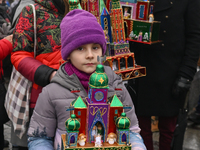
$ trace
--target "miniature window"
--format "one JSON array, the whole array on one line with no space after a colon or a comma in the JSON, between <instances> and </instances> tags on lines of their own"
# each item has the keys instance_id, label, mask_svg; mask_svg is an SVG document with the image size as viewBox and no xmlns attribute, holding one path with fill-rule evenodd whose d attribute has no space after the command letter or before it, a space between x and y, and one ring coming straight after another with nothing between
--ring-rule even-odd
<instances>
[{"instance_id":1,"label":"miniature window","mask_svg":"<svg viewBox=\"0 0 200 150\"><path fill-rule=\"evenodd\" d=\"M73 134L70 138L70 144L74 144L75 142L75 136Z\"/></svg>"},{"instance_id":2,"label":"miniature window","mask_svg":"<svg viewBox=\"0 0 200 150\"><path fill-rule=\"evenodd\" d=\"M104 18L104 25L107 25L108 21L107 22L107 18Z\"/></svg>"},{"instance_id":3,"label":"miniature window","mask_svg":"<svg viewBox=\"0 0 200 150\"><path fill-rule=\"evenodd\" d=\"M117 118L117 116L114 116L114 122Z\"/></svg>"},{"instance_id":4,"label":"miniature window","mask_svg":"<svg viewBox=\"0 0 200 150\"><path fill-rule=\"evenodd\" d=\"M118 23L116 23L116 29L118 29Z\"/></svg>"},{"instance_id":5,"label":"miniature window","mask_svg":"<svg viewBox=\"0 0 200 150\"><path fill-rule=\"evenodd\" d=\"M122 143L125 143L126 142L126 138L127 138L125 133L123 133L122 136Z\"/></svg>"},{"instance_id":6,"label":"miniature window","mask_svg":"<svg viewBox=\"0 0 200 150\"><path fill-rule=\"evenodd\" d=\"M150 9L149 14L152 14L153 12L153 5L150 5Z\"/></svg>"},{"instance_id":7,"label":"miniature window","mask_svg":"<svg viewBox=\"0 0 200 150\"><path fill-rule=\"evenodd\" d=\"M81 111L78 111L78 116L80 116L81 115Z\"/></svg>"},{"instance_id":8,"label":"miniature window","mask_svg":"<svg viewBox=\"0 0 200 150\"><path fill-rule=\"evenodd\" d=\"M120 30L121 34L121 39L123 39L123 35L122 30Z\"/></svg>"},{"instance_id":9,"label":"miniature window","mask_svg":"<svg viewBox=\"0 0 200 150\"><path fill-rule=\"evenodd\" d=\"M117 13L115 16L115 20L119 20L117 18Z\"/></svg>"},{"instance_id":10,"label":"miniature window","mask_svg":"<svg viewBox=\"0 0 200 150\"><path fill-rule=\"evenodd\" d=\"M140 5L139 8L139 18L143 19L144 17L144 15L145 5Z\"/></svg>"},{"instance_id":11,"label":"miniature window","mask_svg":"<svg viewBox=\"0 0 200 150\"><path fill-rule=\"evenodd\" d=\"M115 114L118 114L118 110L115 110Z\"/></svg>"}]
</instances>

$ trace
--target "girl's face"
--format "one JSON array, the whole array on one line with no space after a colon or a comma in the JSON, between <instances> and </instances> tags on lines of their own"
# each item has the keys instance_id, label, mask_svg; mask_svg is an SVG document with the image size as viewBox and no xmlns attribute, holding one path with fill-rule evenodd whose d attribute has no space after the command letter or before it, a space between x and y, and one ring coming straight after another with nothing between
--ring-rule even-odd
<instances>
[{"instance_id":1,"label":"girl's face","mask_svg":"<svg viewBox=\"0 0 200 150\"><path fill-rule=\"evenodd\" d=\"M97 56L102 56L102 49L100 45L99 44L91 43L92 44L88 44L82 45L83 46L76 48L78 49L73 50L68 58L69 59L70 59L72 64L79 70L89 74L93 73L96 69L96 66L100 63L97 60Z\"/></svg>"}]
</instances>

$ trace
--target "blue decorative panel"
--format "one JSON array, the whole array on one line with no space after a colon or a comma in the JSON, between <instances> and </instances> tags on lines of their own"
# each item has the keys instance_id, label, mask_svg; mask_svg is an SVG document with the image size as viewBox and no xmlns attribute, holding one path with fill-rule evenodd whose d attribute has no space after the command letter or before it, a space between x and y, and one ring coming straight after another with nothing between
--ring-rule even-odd
<instances>
[{"instance_id":1,"label":"blue decorative panel","mask_svg":"<svg viewBox=\"0 0 200 150\"><path fill-rule=\"evenodd\" d=\"M120 2L124 2L133 3L137 3L137 0L120 0Z\"/></svg>"},{"instance_id":2,"label":"blue decorative panel","mask_svg":"<svg viewBox=\"0 0 200 150\"><path fill-rule=\"evenodd\" d=\"M140 5L139 14L139 18L143 19L144 17L144 15L145 5Z\"/></svg>"}]
</instances>

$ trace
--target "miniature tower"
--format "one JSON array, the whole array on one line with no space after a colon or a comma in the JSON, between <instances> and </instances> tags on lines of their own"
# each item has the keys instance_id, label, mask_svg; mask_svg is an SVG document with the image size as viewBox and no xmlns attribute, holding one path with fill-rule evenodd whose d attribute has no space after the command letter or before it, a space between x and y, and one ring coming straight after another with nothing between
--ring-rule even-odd
<instances>
[{"instance_id":1,"label":"miniature tower","mask_svg":"<svg viewBox=\"0 0 200 150\"><path fill-rule=\"evenodd\" d=\"M70 0L68 1L69 5L69 11L71 11L75 9L82 9L80 4L79 0Z\"/></svg>"},{"instance_id":2,"label":"miniature tower","mask_svg":"<svg viewBox=\"0 0 200 150\"><path fill-rule=\"evenodd\" d=\"M75 107L74 108L74 112L73 112L77 117L77 118L80 122L79 134L80 133L84 133L82 134L86 135L86 128L84 124L85 124L86 120L87 110L87 106L81 97L79 96L78 98L71 103L71 106Z\"/></svg>"},{"instance_id":3,"label":"miniature tower","mask_svg":"<svg viewBox=\"0 0 200 150\"><path fill-rule=\"evenodd\" d=\"M125 38L124 25L123 14L120 4L119 0L112 0L112 6L111 13L112 19L113 35L113 42L116 42L117 43L121 41L125 41L126 40Z\"/></svg>"},{"instance_id":4,"label":"miniature tower","mask_svg":"<svg viewBox=\"0 0 200 150\"><path fill-rule=\"evenodd\" d=\"M69 147L73 146L77 146L77 141L80 125L80 123L78 119L77 119L75 114L73 114L72 113L71 118L67 119L69 120L66 120L65 124L66 128L66 140L67 144Z\"/></svg>"},{"instance_id":5,"label":"miniature tower","mask_svg":"<svg viewBox=\"0 0 200 150\"><path fill-rule=\"evenodd\" d=\"M113 43L112 42L112 34L110 20L110 16L107 9L104 7L101 13L100 20L101 18L101 25L104 31L105 29L107 34L107 40L106 38L107 42Z\"/></svg>"},{"instance_id":6,"label":"miniature tower","mask_svg":"<svg viewBox=\"0 0 200 150\"><path fill-rule=\"evenodd\" d=\"M108 134L111 133L116 133L115 119L116 120L119 116L120 118L120 116L123 111L123 105L121 101L119 99L116 94L114 95L113 96L109 98L110 107L109 120L109 125Z\"/></svg>"},{"instance_id":7,"label":"miniature tower","mask_svg":"<svg viewBox=\"0 0 200 150\"><path fill-rule=\"evenodd\" d=\"M97 19L98 22L100 23L99 15L100 17L99 10L99 0L89 0L88 5L88 11L94 15Z\"/></svg>"},{"instance_id":8,"label":"miniature tower","mask_svg":"<svg viewBox=\"0 0 200 150\"><path fill-rule=\"evenodd\" d=\"M97 65L96 71L90 76L89 83L89 95L88 93L89 100L88 98L90 104L91 103L95 103L95 104L99 103L103 104L102 103L106 104L107 102L107 97L108 87L109 89L108 84L108 78L104 71L104 69L103 65L99 65L101 64Z\"/></svg>"},{"instance_id":9,"label":"miniature tower","mask_svg":"<svg viewBox=\"0 0 200 150\"><path fill-rule=\"evenodd\" d=\"M107 100L108 84L108 78L104 71L104 66L100 64L98 65L97 65L95 73L94 73L90 76L89 83L89 91L87 100L88 104L87 121L87 134L86 134L88 143L91 143L93 139L93 135L92 134L94 129L101 130L100 135L102 136L102 140L105 141L107 134L108 118L109 104L107 104Z\"/></svg>"},{"instance_id":10,"label":"miniature tower","mask_svg":"<svg viewBox=\"0 0 200 150\"><path fill-rule=\"evenodd\" d=\"M88 0L81 0L81 5L82 9L87 11L88 9Z\"/></svg>"},{"instance_id":11,"label":"miniature tower","mask_svg":"<svg viewBox=\"0 0 200 150\"><path fill-rule=\"evenodd\" d=\"M127 116L126 118L126 113L122 113L120 117L117 118L115 122L117 127L117 141L119 145L129 144L129 129L130 123L131 123L129 118Z\"/></svg>"}]
</instances>

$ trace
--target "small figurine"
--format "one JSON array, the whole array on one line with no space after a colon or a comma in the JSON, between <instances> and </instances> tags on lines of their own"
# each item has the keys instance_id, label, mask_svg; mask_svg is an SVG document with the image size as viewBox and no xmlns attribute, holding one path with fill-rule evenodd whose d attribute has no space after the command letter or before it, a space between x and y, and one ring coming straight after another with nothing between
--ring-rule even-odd
<instances>
[{"instance_id":1,"label":"small figurine","mask_svg":"<svg viewBox=\"0 0 200 150\"><path fill-rule=\"evenodd\" d=\"M153 22L154 20L154 15L153 14L149 14L149 22Z\"/></svg>"},{"instance_id":2,"label":"small figurine","mask_svg":"<svg viewBox=\"0 0 200 150\"><path fill-rule=\"evenodd\" d=\"M114 144L115 141L116 143L117 135L114 133L109 133L108 135L107 142L110 144Z\"/></svg>"},{"instance_id":3,"label":"small figurine","mask_svg":"<svg viewBox=\"0 0 200 150\"><path fill-rule=\"evenodd\" d=\"M143 34L142 31L140 31L138 37L137 41L138 39L138 41L142 41L143 38L142 35Z\"/></svg>"},{"instance_id":4,"label":"small figurine","mask_svg":"<svg viewBox=\"0 0 200 150\"><path fill-rule=\"evenodd\" d=\"M124 18L126 19L130 18L130 13L128 13L128 9L130 8L126 7L124 9Z\"/></svg>"},{"instance_id":5,"label":"small figurine","mask_svg":"<svg viewBox=\"0 0 200 150\"><path fill-rule=\"evenodd\" d=\"M104 131L103 133L103 128L101 123L97 123L97 134L100 134L102 139L103 139L103 135Z\"/></svg>"},{"instance_id":6,"label":"small figurine","mask_svg":"<svg viewBox=\"0 0 200 150\"><path fill-rule=\"evenodd\" d=\"M133 31L131 31L130 35L129 33L129 38L134 39L136 35L135 35Z\"/></svg>"},{"instance_id":7,"label":"small figurine","mask_svg":"<svg viewBox=\"0 0 200 150\"><path fill-rule=\"evenodd\" d=\"M94 142L94 140L97 134L97 129L95 125L92 130L92 137L91 142Z\"/></svg>"},{"instance_id":8,"label":"small figurine","mask_svg":"<svg viewBox=\"0 0 200 150\"><path fill-rule=\"evenodd\" d=\"M101 147L102 145L101 135L99 133L95 138L95 147Z\"/></svg>"},{"instance_id":9,"label":"small figurine","mask_svg":"<svg viewBox=\"0 0 200 150\"><path fill-rule=\"evenodd\" d=\"M103 30L104 32L105 37L106 41L106 42L110 42L108 32L108 30Z\"/></svg>"},{"instance_id":10,"label":"small figurine","mask_svg":"<svg viewBox=\"0 0 200 150\"><path fill-rule=\"evenodd\" d=\"M112 70L114 71L118 70L118 61L116 60L114 60L112 66Z\"/></svg>"},{"instance_id":11,"label":"small figurine","mask_svg":"<svg viewBox=\"0 0 200 150\"><path fill-rule=\"evenodd\" d=\"M78 141L76 142L78 142L80 146L84 146L85 145L86 137L82 132L78 137Z\"/></svg>"},{"instance_id":12,"label":"small figurine","mask_svg":"<svg viewBox=\"0 0 200 150\"><path fill-rule=\"evenodd\" d=\"M146 43L149 39L148 38L148 33L146 31L143 38L144 43L145 41Z\"/></svg>"}]
</instances>

